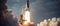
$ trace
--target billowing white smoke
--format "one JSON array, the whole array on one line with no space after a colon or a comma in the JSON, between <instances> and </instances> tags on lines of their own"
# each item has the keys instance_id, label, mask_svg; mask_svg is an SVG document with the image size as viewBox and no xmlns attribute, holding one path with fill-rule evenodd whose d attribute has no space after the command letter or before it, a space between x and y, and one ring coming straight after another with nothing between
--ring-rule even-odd
<instances>
[{"instance_id":1,"label":"billowing white smoke","mask_svg":"<svg viewBox=\"0 0 60 26\"><path fill-rule=\"evenodd\" d=\"M36 25L39 26L58 26L58 22L60 22L60 18L55 18L54 16L54 18L46 20L46 19L38 24Z\"/></svg>"},{"instance_id":2,"label":"billowing white smoke","mask_svg":"<svg viewBox=\"0 0 60 26\"><path fill-rule=\"evenodd\" d=\"M53 19L49 22L49 26L57 26L58 23L56 18L51 18Z\"/></svg>"}]
</instances>

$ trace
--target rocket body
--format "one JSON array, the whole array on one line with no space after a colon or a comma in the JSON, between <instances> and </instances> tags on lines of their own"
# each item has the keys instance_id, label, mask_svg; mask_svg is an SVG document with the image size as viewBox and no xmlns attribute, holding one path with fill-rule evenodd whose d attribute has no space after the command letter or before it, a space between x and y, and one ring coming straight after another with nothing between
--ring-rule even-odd
<instances>
[{"instance_id":1,"label":"rocket body","mask_svg":"<svg viewBox=\"0 0 60 26\"><path fill-rule=\"evenodd\" d=\"M22 24L26 21L24 17L25 14L24 13L20 15L21 19L20 17L20 24ZM26 6L24 12L26 11L30 11L29 6L29 0L26 0Z\"/></svg>"},{"instance_id":2,"label":"rocket body","mask_svg":"<svg viewBox=\"0 0 60 26\"><path fill-rule=\"evenodd\" d=\"M29 8L29 0L27 0L27 8Z\"/></svg>"},{"instance_id":3,"label":"rocket body","mask_svg":"<svg viewBox=\"0 0 60 26\"><path fill-rule=\"evenodd\" d=\"M30 21L30 13L29 4L29 0L26 1L26 6L24 11L22 12L24 13L20 15L21 19L20 17L20 24L23 26L35 26L33 22Z\"/></svg>"},{"instance_id":4,"label":"rocket body","mask_svg":"<svg viewBox=\"0 0 60 26\"><path fill-rule=\"evenodd\" d=\"M30 11L29 6L29 0L27 0L26 5L25 11Z\"/></svg>"}]
</instances>

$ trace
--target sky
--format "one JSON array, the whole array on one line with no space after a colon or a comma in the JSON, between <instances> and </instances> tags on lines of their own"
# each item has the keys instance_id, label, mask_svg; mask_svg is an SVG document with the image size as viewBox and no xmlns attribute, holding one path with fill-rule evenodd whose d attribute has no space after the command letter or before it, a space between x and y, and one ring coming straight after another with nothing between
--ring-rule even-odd
<instances>
[{"instance_id":1,"label":"sky","mask_svg":"<svg viewBox=\"0 0 60 26\"><path fill-rule=\"evenodd\" d=\"M30 0L30 5L31 13L31 17L32 21L36 22L34 23L39 23L41 21L45 19L49 19L53 17L60 17L60 0ZM25 7L26 3L26 0L8 0L8 9L11 9L13 13L13 15L18 17L19 19L20 17L20 15L22 11Z\"/></svg>"}]
</instances>

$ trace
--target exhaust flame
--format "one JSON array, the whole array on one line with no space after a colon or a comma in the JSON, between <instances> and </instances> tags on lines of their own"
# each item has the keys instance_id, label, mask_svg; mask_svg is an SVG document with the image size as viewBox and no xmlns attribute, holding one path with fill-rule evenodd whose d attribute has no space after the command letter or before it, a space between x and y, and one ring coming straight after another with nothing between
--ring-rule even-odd
<instances>
[{"instance_id":1,"label":"exhaust flame","mask_svg":"<svg viewBox=\"0 0 60 26\"><path fill-rule=\"evenodd\" d=\"M25 11L25 20L28 22L30 22L30 11Z\"/></svg>"}]
</instances>

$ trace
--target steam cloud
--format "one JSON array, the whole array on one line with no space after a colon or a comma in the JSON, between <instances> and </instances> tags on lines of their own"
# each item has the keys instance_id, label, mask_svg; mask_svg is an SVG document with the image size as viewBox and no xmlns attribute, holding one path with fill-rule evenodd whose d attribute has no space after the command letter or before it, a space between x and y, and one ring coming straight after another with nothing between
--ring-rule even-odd
<instances>
[{"instance_id":1,"label":"steam cloud","mask_svg":"<svg viewBox=\"0 0 60 26\"><path fill-rule=\"evenodd\" d=\"M60 18L54 18L50 19L46 20L46 19L38 24L36 25L39 26L60 26L59 23L60 25Z\"/></svg>"}]
</instances>

